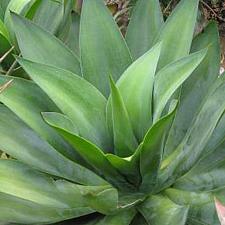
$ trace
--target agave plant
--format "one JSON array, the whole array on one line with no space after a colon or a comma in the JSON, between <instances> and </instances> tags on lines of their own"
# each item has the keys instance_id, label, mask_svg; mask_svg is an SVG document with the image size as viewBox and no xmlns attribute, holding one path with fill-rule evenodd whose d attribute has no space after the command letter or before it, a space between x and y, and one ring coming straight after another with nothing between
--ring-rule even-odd
<instances>
[{"instance_id":1,"label":"agave plant","mask_svg":"<svg viewBox=\"0 0 225 225\"><path fill-rule=\"evenodd\" d=\"M139 0L133 11L125 39L102 0L84 0L81 15L79 38L79 57L53 35L21 16L11 13L15 33L22 56L16 59L33 81L7 76L0 76L0 84L5 85L0 95L0 142L0 148L14 159L0 159L0 221L6 223L29 224L50 224L74 218L73 224L104 225L197 225L202 224L219 225L219 221L214 203L214 197L224 205L225 167L225 118L224 114L225 76L218 77L220 60L218 31L215 23L211 22L204 31L192 40L194 31L198 8L198 0L182 0L168 19L164 22L158 0Z\"/></svg>"}]
</instances>

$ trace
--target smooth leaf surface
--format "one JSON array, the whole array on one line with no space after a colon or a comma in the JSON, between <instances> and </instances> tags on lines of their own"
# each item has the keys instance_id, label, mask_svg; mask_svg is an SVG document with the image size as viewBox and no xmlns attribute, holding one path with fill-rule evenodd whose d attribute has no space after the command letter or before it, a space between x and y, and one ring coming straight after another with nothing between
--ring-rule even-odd
<instances>
[{"instance_id":1,"label":"smooth leaf surface","mask_svg":"<svg viewBox=\"0 0 225 225\"><path fill-rule=\"evenodd\" d=\"M165 197L161 195L154 195L145 200L145 202L138 207L138 209L145 218L148 223L152 225L160 225L158 224L169 225L173 224L180 225L185 225L186 223L187 216L188 212L188 207L186 206L181 206L176 204L166 197Z\"/></svg>"},{"instance_id":2,"label":"smooth leaf surface","mask_svg":"<svg viewBox=\"0 0 225 225\"><path fill-rule=\"evenodd\" d=\"M203 32L194 39L191 51L194 52L198 51L207 47L208 49L207 53L205 57L189 78L186 80L182 86L180 101L175 119L168 138L165 150L165 155L168 156L180 143L184 137L194 118L197 114L199 110L202 103L204 102L210 88L217 78L219 73L220 61L220 50L218 30L217 26L214 22L210 22ZM224 133L223 130L225 122L220 122L220 129L218 126L218 132L215 133L215 140L210 139L208 149L210 149L217 143L218 143L221 137Z\"/></svg>"},{"instance_id":3,"label":"smooth leaf surface","mask_svg":"<svg viewBox=\"0 0 225 225\"><path fill-rule=\"evenodd\" d=\"M106 154L106 156L108 160L121 174L125 176L128 181L135 186L138 187L141 181L141 176L139 168L139 158L137 157L122 158L116 155L112 154ZM139 149L135 150L138 151L138 150Z\"/></svg>"},{"instance_id":4,"label":"smooth leaf surface","mask_svg":"<svg viewBox=\"0 0 225 225\"><path fill-rule=\"evenodd\" d=\"M72 72L78 75L81 75L80 68L80 64L78 59L71 50L64 45L61 41L48 32L44 30L40 27L36 25L32 22L13 13L11 14L13 21L15 33L22 56L27 59L39 63L41 63L61 68Z\"/></svg>"},{"instance_id":5,"label":"smooth leaf surface","mask_svg":"<svg viewBox=\"0 0 225 225\"><path fill-rule=\"evenodd\" d=\"M194 53L175 62L168 65L158 72L156 76L154 87L154 107L153 105L154 111L154 121L157 121L160 117L168 101L175 92L180 86L192 73L200 63L202 61L206 54L206 50L203 50L196 53Z\"/></svg>"},{"instance_id":6,"label":"smooth leaf surface","mask_svg":"<svg viewBox=\"0 0 225 225\"><path fill-rule=\"evenodd\" d=\"M155 73L160 53L161 45L157 44L150 50L145 54L134 62L128 68L123 74L117 83L118 88L120 92L127 110L134 132L138 140L141 141L152 123L152 96L154 80Z\"/></svg>"},{"instance_id":7,"label":"smooth leaf surface","mask_svg":"<svg viewBox=\"0 0 225 225\"><path fill-rule=\"evenodd\" d=\"M73 218L80 217L80 216L89 214L93 211L89 208L64 209L53 207L45 207L42 205L38 204L19 198L14 197L6 194L0 193L0 222L5 222L25 224L49 224Z\"/></svg>"},{"instance_id":8,"label":"smooth leaf surface","mask_svg":"<svg viewBox=\"0 0 225 225\"><path fill-rule=\"evenodd\" d=\"M80 15L76 14L78 13L73 12L71 15L71 25L70 25L67 37L65 38L65 42L68 47L78 56L80 55L79 33L80 33Z\"/></svg>"},{"instance_id":9,"label":"smooth leaf surface","mask_svg":"<svg viewBox=\"0 0 225 225\"><path fill-rule=\"evenodd\" d=\"M78 134L78 129L72 121L65 115L60 113L54 112L41 112L42 116L47 123L52 126L62 128L62 129L67 131L71 133Z\"/></svg>"},{"instance_id":10,"label":"smooth leaf surface","mask_svg":"<svg viewBox=\"0 0 225 225\"><path fill-rule=\"evenodd\" d=\"M2 75L0 78L0 84L3 84L7 81L14 79L10 86L3 91L0 95L0 101L6 105L9 108L19 117L35 131L44 139L47 141L62 154L67 157L73 160L78 160L80 163L79 157L74 151L72 147L64 140L50 127L44 122L41 116L41 112L46 111L60 111L55 105L48 97L36 84L31 81L19 78L15 78L7 76Z\"/></svg>"},{"instance_id":11,"label":"smooth leaf surface","mask_svg":"<svg viewBox=\"0 0 225 225\"><path fill-rule=\"evenodd\" d=\"M106 123L105 106L106 108L106 100L96 88L82 78L68 71L41 64L33 63L27 60L19 59L19 62L25 70L30 76L48 95L52 99L62 112L70 118L74 124L78 129L79 134L83 137L91 141L105 151L110 151L111 141L107 130Z\"/></svg>"},{"instance_id":12,"label":"smooth leaf surface","mask_svg":"<svg viewBox=\"0 0 225 225\"><path fill-rule=\"evenodd\" d=\"M174 187L179 189L191 191L211 191L219 189L225 186L225 179L223 175L225 171L225 155L223 150L225 146L225 142L223 142L223 143L210 153L206 154L189 172L179 179L178 179L174 185Z\"/></svg>"},{"instance_id":13,"label":"smooth leaf surface","mask_svg":"<svg viewBox=\"0 0 225 225\"><path fill-rule=\"evenodd\" d=\"M161 184L165 182L169 184L173 183L176 179L188 172L197 162L200 159L205 147L217 124L220 118L223 114L225 107L224 97L225 91L225 86L224 77L220 77L216 80L219 81L214 85L209 93L206 101L202 106L200 111L194 122L182 142L178 147L175 152L166 159L164 161L163 169L161 174L160 181Z\"/></svg>"},{"instance_id":14,"label":"smooth leaf surface","mask_svg":"<svg viewBox=\"0 0 225 225\"><path fill-rule=\"evenodd\" d=\"M165 193L171 200L178 204L182 205L189 206L189 210L187 220L187 224L196 225L221 225L219 222L215 207L213 194L208 192L190 192L182 191L174 189L166 189ZM223 193L224 195L224 190Z\"/></svg>"},{"instance_id":15,"label":"smooth leaf surface","mask_svg":"<svg viewBox=\"0 0 225 225\"><path fill-rule=\"evenodd\" d=\"M110 186L87 186L77 185L64 180L56 180L29 167L21 163L14 160L0 160L0 166L1 170L0 175L0 180L1 184L0 191L3 193L11 195L29 201L42 205L45 207L52 207L62 209L89 208L91 213L96 210L103 213L107 214L116 208L118 200L118 195L117 191ZM9 177L8 174L12 174Z\"/></svg>"},{"instance_id":16,"label":"smooth leaf surface","mask_svg":"<svg viewBox=\"0 0 225 225\"><path fill-rule=\"evenodd\" d=\"M112 183L118 186L122 187L127 185L125 180L109 162L106 157L102 150L90 142L80 137L75 133L71 133L71 132L67 130L65 126L63 127L57 122L54 114L49 114L44 113L43 115L44 119L60 133L76 150L89 164L97 170L100 175L102 175L108 180Z\"/></svg>"},{"instance_id":17,"label":"smooth leaf surface","mask_svg":"<svg viewBox=\"0 0 225 225\"><path fill-rule=\"evenodd\" d=\"M64 0L53 1L51 0L42 0L35 13L34 18L33 16L33 21L41 27L46 30L53 34L56 34L63 20L64 14Z\"/></svg>"},{"instance_id":18,"label":"smooth leaf surface","mask_svg":"<svg viewBox=\"0 0 225 225\"><path fill-rule=\"evenodd\" d=\"M164 117L151 127L144 138L142 146L140 150L140 170L142 178L142 182L140 188L141 191L149 193L154 191L154 189L156 185L158 172L161 164L161 161L163 157L163 153L165 141L166 136L171 125L176 112L177 104L176 104L169 114Z\"/></svg>"},{"instance_id":19,"label":"smooth leaf surface","mask_svg":"<svg viewBox=\"0 0 225 225\"><path fill-rule=\"evenodd\" d=\"M94 173L87 169L69 160L59 153L51 146L47 142L43 140L32 130L22 121L14 114L5 107L6 106L1 105L0 108L0 137L1 135L0 149L22 162L26 163L31 166L49 174L67 179L77 183L89 185L104 185L107 183L105 181Z\"/></svg>"},{"instance_id":20,"label":"smooth leaf surface","mask_svg":"<svg viewBox=\"0 0 225 225\"><path fill-rule=\"evenodd\" d=\"M13 21L10 14L12 12L25 16L25 14L29 11L30 7L34 4L36 0L11 0L7 6L5 13L4 20L4 22L9 32L10 36L10 39L15 45L16 41L14 30Z\"/></svg>"},{"instance_id":21,"label":"smooth leaf surface","mask_svg":"<svg viewBox=\"0 0 225 225\"><path fill-rule=\"evenodd\" d=\"M158 69L162 68L168 64L188 55L190 50L193 37L194 30L197 16L199 0L181 0L162 27L157 38L155 39L155 43L162 40L162 49Z\"/></svg>"},{"instance_id":22,"label":"smooth leaf surface","mask_svg":"<svg viewBox=\"0 0 225 225\"><path fill-rule=\"evenodd\" d=\"M133 57L135 59L139 58L141 56L145 53L153 46L153 42L157 35L160 29L163 24L163 16L161 11L160 4L158 0L139 0L135 6L132 12L131 18L127 29L126 37L126 41Z\"/></svg>"},{"instance_id":23,"label":"smooth leaf surface","mask_svg":"<svg viewBox=\"0 0 225 225\"><path fill-rule=\"evenodd\" d=\"M108 76L112 75L114 80L117 81L124 71L132 62L129 51L116 23L113 19L109 11L104 4L103 0L84 0L82 8L81 19L80 38L81 58L82 72L85 79L86 79L99 89L105 96L109 96L110 89Z\"/></svg>"},{"instance_id":24,"label":"smooth leaf surface","mask_svg":"<svg viewBox=\"0 0 225 225\"><path fill-rule=\"evenodd\" d=\"M116 215L108 216L101 220L97 223L95 224L98 225L107 225L105 224L110 225L129 225L134 217L136 213L134 209L131 209L117 214Z\"/></svg>"},{"instance_id":25,"label":"smooth leaf surface","mask_svg":"<svg viewBox=\"0 0 225 225\"><path fill-rule=\"evenodd\" d=\"M110 98L111 102L112 112L113 130L114 140L115 152L118 156L125 157L132 155L138 144L132 128L132 127L128 113L122 97L119 90L116 86L114 82L110 76L111 95Z\"/></svg>"}]
</instances>

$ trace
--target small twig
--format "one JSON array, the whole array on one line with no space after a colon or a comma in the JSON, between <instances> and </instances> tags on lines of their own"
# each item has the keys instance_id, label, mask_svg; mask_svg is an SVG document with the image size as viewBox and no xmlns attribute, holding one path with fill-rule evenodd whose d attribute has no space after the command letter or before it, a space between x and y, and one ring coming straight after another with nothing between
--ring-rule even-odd
<instances>
[{"instance_id":1,"label":"small twig","mask_svg":"<svg viewBox=\"0 0 225 225\"><path fill-rule=\"evenodd\" d=\"M13 81L13 79L10 80L4 84L5 85L0 86L0 93L1 93L7 88L8 88Z\"/></svg>"},{"instance_id":2,"label":"small twig","mask_svg":"<svg viewBox=\"0 0 225 225\"><path fill-rule=\"evenodd\" d=\"M163 12L164 15L170 7L173 1L174 0L171 0L166 7Z\"/></svg>"},{"instance_id":3,"label":"small twig","mask_svg":"<svg viewBox=\"0 0 225 225\"><path fill-rule=\"evenodd\" d=\"M124 8L116 13L114 16L114 19L117 20L119 16L123 15L125 13L130 10L131 7L127 7L129 8Z\"/></svg>"},{"instance_id":4,"label":"small twig","mask_svg":"<svg viewBox=\"0 0 225 225\"><path fill-rule=\"evenodd\" d=\"M218 15L209 5L202 0L199 1L207 8L220 20L224 22L225 22L225 19Z\"/></svg>"},{"instance_id":5,"label":"small twig","mask_svg":"<svg viewBox=\"0 0 225 225\"><path fill-rule=\"evenodd\" d=\"M11 74L14 70L15 67L17 63L17 61L16 59L10 67L6 74L7 75L11 75ZM21 56L21 54L18 55Z\"/></svg>"},{"instance_id":6,"label":"small twig","mask_svg":"<svg viewBox=\"0 0 225 225\"><path fill-rule=\"evenodd\" d=\"M7 56L13 51L14 47L13 45L0 59L0 63L2 63Z\"/></svg>"}]
</instances>

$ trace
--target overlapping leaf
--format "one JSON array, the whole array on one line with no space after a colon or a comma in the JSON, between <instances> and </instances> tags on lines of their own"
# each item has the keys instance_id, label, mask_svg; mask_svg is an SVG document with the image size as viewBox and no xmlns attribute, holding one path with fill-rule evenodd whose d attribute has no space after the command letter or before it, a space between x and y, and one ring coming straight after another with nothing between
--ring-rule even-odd
<instances>
[{"instance_id":1,"label":"overlapping leaf","mask_svg":"<svg viewBox=\"0 0 225 225\"><path fill-rule=\"evenodd\" d=\"M141 56L145 53L153 46L153 42L156 37L158 34L162 25L163 25L163 16L161 10L160 5L158 0L139 0L133 10L132 14L127 30L126 37L126 41L133 57L135 59L139 58Z\"/></svg>"},{"instance_id":2,"label":"overlapping leaf","mask_svg":"<svg viewBox=\"0 0 225 225\"><path fill-rule=\"evenodd\" d=\"M80 38L81 58L82 72L85 79L86 79L99 89L105 96L108 96L110 91L108 76L111 75L116 82L124 71L132 62L129 51L117 25L116 24L107 8L102 0L98 0L92 1L88 0L84 0L83 3L81 18Z\"/></svg>"},{"instance_id":3,"label":"overlapping leaf","mask_svg":"<svg viewBox=\"0 0 225 225\"><path fill-rule=\"evenodd\" d=\"M62 112L70 118L78 129L80 135L87 139L91 141L95 144L100 147L105 151L110 151L111 141L107 130L106 123L105 106L106 108L106 100L96 88L82 78L68 71L57 68L52 67L45 65L34 63L24 60L20 59L19 62L36 83L41 87L56 104Z\"/></svg>"},{"instance_id":4,"label":"overlapping leaf","mask_svg":"<svg viewBox=\"0 0 225 225\"><path fill-rule=\"evenodd\" d=\"M80 64L78 59L71 50L66 47L63 43L51 34L41 28L30 21L15 14L11 13L12 18L13 20L14 28L20 50L23 57L29 60L61 68L72 72L78 75L81 75L80 68Z\"/></svg>"}]
</instances>

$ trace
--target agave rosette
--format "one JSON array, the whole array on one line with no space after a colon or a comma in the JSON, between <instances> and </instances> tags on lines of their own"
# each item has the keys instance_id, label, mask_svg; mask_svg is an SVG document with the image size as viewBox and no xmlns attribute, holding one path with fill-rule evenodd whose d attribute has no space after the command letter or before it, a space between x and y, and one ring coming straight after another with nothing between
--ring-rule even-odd
<instances>
[{"instance_id":1,"label":"agave rosette","mask_svg":"<svg viewBox=\"0 0 225 225\"><path fill-rule=\"evenodd\" d=\"M139 0L133 12L125 40L102 0L84 0L80 21L79 55L74 53L53 35L26 19L14 13L11 14L15 33L22 56L16 59L33 81L17 78L13 78L13 82L0 94L0 101L4 104L0 105L0 148L16 159L0 161L0 221L4 222L24 224L49 224L78 217L72 224L119 225L170 225L197 225L202 224L219 225L214 202L215 197L224 204L225 180L224 171L225 159L224 144L225 130L224 109L225 81L223 76L218 77L220 60L218 30L213 22L208 25L203 33L193 38L198 5L198 0L181 1L169 18L164 22L158 0ZM12 77L0 76L0 82L3 86Z\"/></svg>"}]
</instances>

